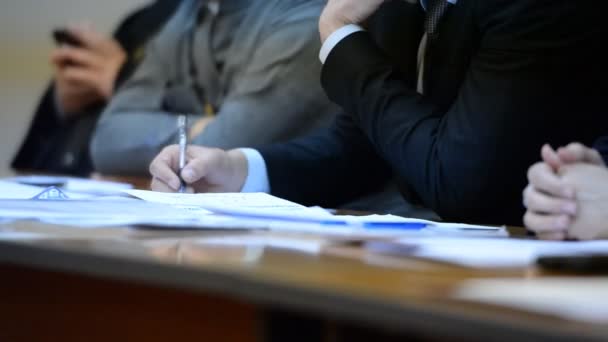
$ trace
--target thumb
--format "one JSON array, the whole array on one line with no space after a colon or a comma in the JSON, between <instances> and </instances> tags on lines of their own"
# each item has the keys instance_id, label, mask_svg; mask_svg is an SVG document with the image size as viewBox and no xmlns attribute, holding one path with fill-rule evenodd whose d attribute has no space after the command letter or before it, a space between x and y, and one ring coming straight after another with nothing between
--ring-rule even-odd
<instances>
[{"instance_id":1,"label":"thumb","mask_svg":"<svg viewBox=\"0 0 608 342\"><path fill-rule=\"evenodd\" d=\"M571 163L582 162L589 163L597 165L604 165L603 159L597 151L593 149L589 148L584 145L580 143L572 143L567 146L559 149L557 152L561 160L567 163Z\"/></svg>"},{"instance_id":2,"label":"thumb","mask_svg":"<svg viewBox=\"0 0 608 342\"><path fill-rule=\"evenodd\" d=\"M556 171L561 167L562 163L562 161L558 155L555 151L549 144L545 144L541 149L541 156L544 162L548 164L554 171Z\"/></svg>"},{"instance_id":3,"label":"thumb","mask_svg":"<svg viewBox=\"0 0 608 342\"><path fill-rule=\"evenodd\" d=\"M203 150L199 150L195 157L189 160L181 172L181 177L186 183L191 184L209 176L210 172L217 168L217 161L209 151Z\"/></svg>"}]
</instances>

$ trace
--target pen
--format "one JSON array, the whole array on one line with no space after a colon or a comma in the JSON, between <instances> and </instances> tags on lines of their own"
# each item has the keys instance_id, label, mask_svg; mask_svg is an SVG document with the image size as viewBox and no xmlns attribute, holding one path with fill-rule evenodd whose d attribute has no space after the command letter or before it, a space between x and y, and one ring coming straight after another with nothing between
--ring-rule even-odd
<instances>
[{"instance_id":1,"label":"pen","mask_svg":"<svg viewBox=\"0 0 608 342\"><path fill-rule=\"evenodd\" d=\"M365 229L371 229L369 230L378 229L407 230L419 230L428 227L428 223L418 222L410 222L390 221L384 222L380 221L358 222L351 222L336 220L327 220L319 222L322 225L326 225L343 226L347 225L354 226L361 225Z\"/></svg>"},{"instance_id":2,"label":"pen","mask_svg":"<svg viewBox=\"0 0 608 342\"><path fill-rule=\"evenodd\" d=\"M428 223L416 222L364 222L363 224L364 228L369 229L386 229L407 230L419 230L428 227Z\"/></svg>"},{"instance_id":3,"label":"pen","mask_svg":"<svg viewBox=\"0 0 608 342\"><path fill-rule=\"evenodd\" d=\"M186 184L181 175L183 169L184 169L186 162L186 158L187 136L187 115L178 115L178 124L179 146L179 173L178 173L180 180L180 185L179 192L184 193L186 189Z\"/></svg>"}]
</instances>

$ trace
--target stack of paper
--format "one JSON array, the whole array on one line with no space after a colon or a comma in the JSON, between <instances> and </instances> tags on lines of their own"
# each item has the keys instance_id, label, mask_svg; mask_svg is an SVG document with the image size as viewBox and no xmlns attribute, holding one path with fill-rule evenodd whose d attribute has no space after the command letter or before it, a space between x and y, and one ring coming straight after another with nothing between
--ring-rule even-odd
<instances>
[{"instance_id":1,"label":"stack of paper","mask_svg":"<svg viewBox=\"0 0 608 342\"><path fill-rule=\"evenodd\" d=\"M0 199L20 199L22 200L31 199L37 196L46 189L46 187L42 187L22 184L10 181L0 180ZM72 192L68 191L63 191L67 196L72 199L79 199L90 198L94 196L85 194Z\"/></svg>"},{"instance_id":2,"label":"stack of paper","mask_svg":"<svg viewBox=\"0 0 608 342\"><path fill-rule=\"evenodd\" d=\"M123 190L132 189L133 187L131 184L111 181L105 181L73 177L32 175L30 176L20 176L6 179L5 181L44 188L50 186L55 186L65 191L72 193L77 193L101 196L117 195L121 195Z\"/></svg>"},{"instance_id":3,"label":"stack of paper","mask_svg":"<svg viewBox=\"0 0 608 342\"><path fill-rule=\"evenodd\" d=\"M438 233L451 234L465 234L476 233L484 235L501 236L506 236L505 228L449 223L441 223L425 220L387 215L349 216L335 216L320 208L311 208L263 193L186 194L178 194L162 193L139 190L127 190L126 193L150 202L169 204L175 206L201 208L218 215L228 216L252 222L265 223L266 227L273 230L307 232L316 234L333 235L349 237L389 237L419 234L433 235Z\"/></svg>"},{"instance_id":4,"label":"stack of paper","mask_svg":"<svg viewBox=\"0 0 608 342\"><path fill-rule=\"evenodd\" d=\"M311 208L263 193L181 194L134 190L122 190L122 193L138 198L122 198L90 197L83 199L76 193L48 187L47 192L42 188L7 182L1 182L0 191L5 193L4 200L0 200L0 220L34 219L46 222L84 226L99 226L132 225L166 229L261 229L316 234L351 239L380 238L394 238L412 235L459 234L474 234L500 236L507 235L503 228L444 223L388 215L354 216L335 216L320 208ZM36 194L42 190L42 194Z\"/></svg>"}]
</instances>

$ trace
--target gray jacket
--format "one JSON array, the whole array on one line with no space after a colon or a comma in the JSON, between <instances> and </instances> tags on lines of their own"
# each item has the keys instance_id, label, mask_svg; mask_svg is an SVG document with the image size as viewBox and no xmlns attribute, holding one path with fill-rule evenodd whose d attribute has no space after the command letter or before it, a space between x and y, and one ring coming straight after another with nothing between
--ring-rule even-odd
<instances>
[{"instance_id":1,"label":"gray jacket","mask_svg":"<svg viewBox=\"0 0 608 342\"><path fill-rule=\"evenodd\" d=\"M204 103L211 104L218 110L215 118L200 135L193 139L192 144L223 148L252 147L293 138L304 134L328 122L337 109L326 97L320 86L320 64L317 57L320 45L316 23L325 0L220 0L220 12L210 21L208 13L197 22L199 0L185 0L174 16L148 48L144 60L132 78L117 92L98 122L91 145L91 157L97 171L108 174L147 174L149 163L162 148L177 142L176 112L187 112L191 124L203 116Z\"/></svg>"}]
</instances>

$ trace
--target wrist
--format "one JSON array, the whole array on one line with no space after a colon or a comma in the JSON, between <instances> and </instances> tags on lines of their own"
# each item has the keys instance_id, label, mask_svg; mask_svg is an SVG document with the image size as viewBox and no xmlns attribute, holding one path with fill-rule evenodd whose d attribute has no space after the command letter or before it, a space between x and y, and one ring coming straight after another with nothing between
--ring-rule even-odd
<instances>
[{"instance_id":1,"label":"wrist","mask_svg":"<svg viewBox=\"0 0 608 342\"><path fill-rule=\"evenodd\" d=\"M234 192L241 192L246 181L249 172L248 168L249 168L248 162L246 156L243 152L238 149L234 149L227 152L229 160L231 165L230 169L231 179L232 179L230 189Z\"/></svg>"},{"instance_id":2,"label":"wrist","mask_svg":"<svg viewBox=\"0 0 608 342\"><path fill-rule=\"evenodd\" d=\"M334 15L332 11L326 7L326 8L321 15L319 21L319 29L321 41L322 45L331 34L346 25L352 24L338 18L338 16Z\"/></svg>"}]
</instances>

